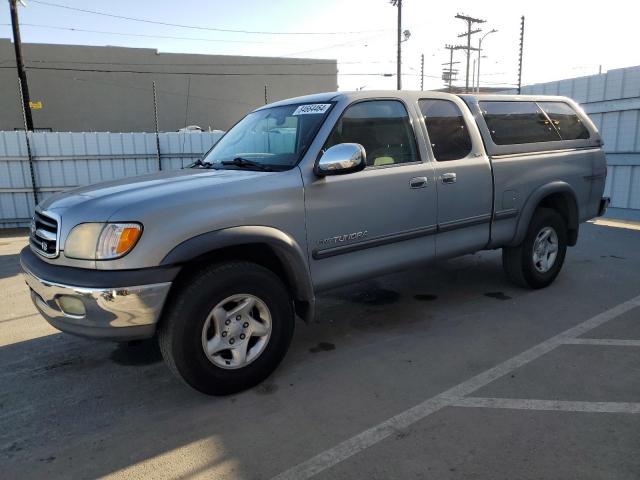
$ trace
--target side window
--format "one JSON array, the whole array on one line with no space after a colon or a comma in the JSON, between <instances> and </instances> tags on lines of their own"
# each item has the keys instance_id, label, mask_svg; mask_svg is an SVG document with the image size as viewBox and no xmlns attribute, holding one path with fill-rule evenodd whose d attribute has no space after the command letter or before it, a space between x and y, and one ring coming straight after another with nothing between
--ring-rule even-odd
<instances>
[{"instance_id":1,"label":"side window","mask_svg":"<svg viewBox=\"0 0 640 480\"><path fill-rule=\"evenodd\" d=\"M539 102L540 106L551 120L558 131L563 140L589 139L590 135L588 131L572 107L566 103L562 102Z\"/></svg>"},{"instance_id":2,"label":"side window","mask_svg":"<svg viewBox=\"0 0 640 480\"><path fill-rule=\"evenodd\" d=\"M340 143L360 143L365 149L368 166L380 166L419 161L415 139L406 108L400 101L392 100L372 100L357 103L347 108L340 119L336 124L325 145L325 149Z\"/></svg>"},{"instance_id":3,"label":"side window","mask_svg":"<svg viewBox=\"0 0 640 480\"><path fill-rule=\"evenodd\" d=\"M455 103L448 100L428 99L419 101L419 105L424 118L429 138L435 158L439 161L457 160L465 157L471 152L472 146L471 139L461 111Z\"/></svg>"},{"instance_id":4,"label":"side window","mask_svg":"<svg viewBox=\"0 0 640 480\"><path fill-rule=\"evenodd\" d=\"M493 140L496 145L505 145L557 141L561 140L556 130L550 123L547 117L535 102L505 101L481 101L480 107Z\"/></svg>"}]
</instances>

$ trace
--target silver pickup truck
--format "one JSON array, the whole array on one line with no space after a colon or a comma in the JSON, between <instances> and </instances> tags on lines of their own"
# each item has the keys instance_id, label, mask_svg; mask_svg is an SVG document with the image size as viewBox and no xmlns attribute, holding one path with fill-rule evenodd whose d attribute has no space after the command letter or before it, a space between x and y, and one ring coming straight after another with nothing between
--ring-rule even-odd
<instances>
[{"instance_id":1,"label":"silver pickup truck","mask_svg":"<svg viewBox=\"0 0 640 480\"><path fill-rule=\"evenodd\" d=\"M166 363L185 383L206 394L227 394L253 386L268 376L283 358L291 342L295 317L310 320L318 291L433 261L500 247L508 278L523 287L542 288L552 283L562 267L567 247L577 243L579 224L603 213L609 200L602 198L607 165L597 129L577 104L567 98L546 96L453 95L440 92L328 92L277 102L255 110L242 119L192 168L93 185L52 196L35 208L29 244L21 253L21 262L35 306L53 327L81 336L122 341L157 336Z\"/></svg>"}]
</instances>

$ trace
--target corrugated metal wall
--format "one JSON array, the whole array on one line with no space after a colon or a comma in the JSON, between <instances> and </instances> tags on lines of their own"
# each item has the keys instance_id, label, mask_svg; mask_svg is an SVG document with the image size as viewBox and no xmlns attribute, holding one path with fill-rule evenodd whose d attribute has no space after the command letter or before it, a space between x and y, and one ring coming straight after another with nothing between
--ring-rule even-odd
<instances>
[{"instance_id":1,"label":"corrugated metal wall","mask_svg":"<svg viewBox=\"0 0 640 480\"><path fill-rule=\"evenodd\" d=\"M611 206L607 215L613 217L640 220L640 66L613 70L602 74L522 87L522 94L543 94L568 96L581 104L597 126L603 138L607 154L608 174L605 195L611 196Z\"/></svg>"},{"instance_id":2,"label":"corrugated metal wall","mask_svg":"<svg viewBox=\"0 0 640 480\"><path fill-rule=\"evenodd\" d=\"M157 155L156 138L155 133L105 133L38 132L29 134L36 183L39 199L44 199L56 192L79 186L157 171L159 167ZM25 132L0 132L0 228L27 226L34 208L34 203ZM160 158L163 170L179 169L201 157L223 134L213 132L195 133L168 132L159 134L160 148Z\"/></svg>"}]
</instances>

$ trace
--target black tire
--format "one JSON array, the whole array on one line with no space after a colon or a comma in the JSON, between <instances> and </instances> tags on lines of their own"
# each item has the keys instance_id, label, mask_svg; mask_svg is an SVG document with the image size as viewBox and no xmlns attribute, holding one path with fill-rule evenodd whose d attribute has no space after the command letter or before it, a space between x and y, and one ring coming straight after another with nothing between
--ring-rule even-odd
<instances>
[{"instance_id":1,"label":"black tire","mask_svg":"<svg viewBox=\"0 0 640 480\"><path fill-rule=\"evenodd\" d=\"M196 390L209 395L226 395L238 392L256 385L268 377L277 367L287 352L294 330L294 314L291 296L281 280L267 268L249 262L235 261L209 266L199 271L186 281L171 298L160 325L158 339L161 351L166 363L175 374ZM202 333L207 316L217 304L230 296L243 293L253 295L262 300L269 310L272 325L269 339L261 354L246 366L236 369L221 368L210 361L203 347Z\"/></svg>"},{"instance_id":2,"label":"black tire","mask_svg":"<svg viewBox=\"0 0 640 480\"><path fill-rule=\"evenodd\" d=\"M517 285L527 288L539 289L546 287L552 283L559 273L564 262L567 246L567 228L566 221L557 211L547 208L539 208L534 214L531 220L526 234L522 243L515 247L504 247L502 251L503 267L509 279ZM557 255L553 264L549 270L545 272L539 271L534 264L533 255L535 241L538 233L546 227L552 227L557 236L558 244Z\"/></svg>"}]
</instances>

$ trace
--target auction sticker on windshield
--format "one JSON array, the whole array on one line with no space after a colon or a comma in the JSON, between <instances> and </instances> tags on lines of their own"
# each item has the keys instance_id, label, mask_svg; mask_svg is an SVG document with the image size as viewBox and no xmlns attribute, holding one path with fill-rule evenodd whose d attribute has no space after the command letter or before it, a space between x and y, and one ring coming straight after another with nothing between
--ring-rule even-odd
<instances>
[{"instance_id":1,"label":"auction sticker on windshield","mask_svg":"<svg viewBox=\"0 0 640 480\"><path fill-rule=\"evenodd\" d=\"M306 105L301 105L294 111L292 115L317 114L322 114L326 112L332 104L308 104Z\"/></svg>"}]
</instances>

